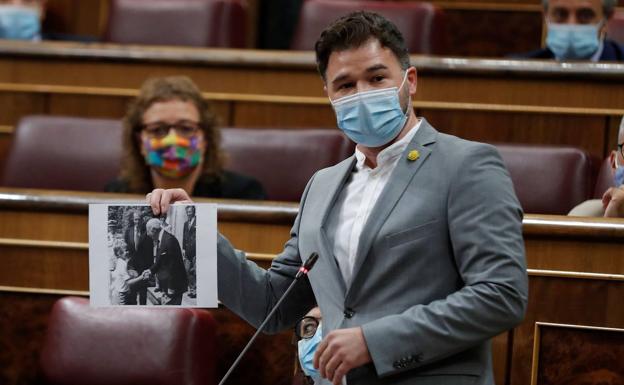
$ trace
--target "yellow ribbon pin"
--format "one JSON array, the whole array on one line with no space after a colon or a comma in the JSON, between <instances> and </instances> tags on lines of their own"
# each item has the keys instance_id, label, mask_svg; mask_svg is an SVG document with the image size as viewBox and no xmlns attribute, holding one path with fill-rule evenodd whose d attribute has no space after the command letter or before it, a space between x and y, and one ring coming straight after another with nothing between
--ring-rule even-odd
<instances>
[{"instance_id":1,"label":"yellow ribbon pin","mask_svg":"<svg viewBox=\"0 0 624 385\"><path fill-rule=\"evenodd\" d=\"M419 151L415 150L412 150L408 153L407 158L408 160L413 161L417 160L420 156L420 155Z\"/></svg>"}]
</instances>

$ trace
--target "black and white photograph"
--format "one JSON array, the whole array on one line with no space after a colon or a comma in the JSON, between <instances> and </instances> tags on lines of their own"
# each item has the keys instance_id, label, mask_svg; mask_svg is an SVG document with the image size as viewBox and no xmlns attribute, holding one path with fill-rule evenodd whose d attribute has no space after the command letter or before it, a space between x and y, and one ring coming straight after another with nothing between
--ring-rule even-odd
<instances>
[{"instance_id":1,"label":"black and white photograph","mask_svg":"<svg viewBox=\"0 0 624 385\"><path fill-rule=\"evenodd\" d=\"M172 205L166 215L154 216L149 205L90 205L89 221L90 231L90 270L91 304L97 306L145 306L216 307L216 206L208 204L193 205Z\"/></svg>"}]
</instances>

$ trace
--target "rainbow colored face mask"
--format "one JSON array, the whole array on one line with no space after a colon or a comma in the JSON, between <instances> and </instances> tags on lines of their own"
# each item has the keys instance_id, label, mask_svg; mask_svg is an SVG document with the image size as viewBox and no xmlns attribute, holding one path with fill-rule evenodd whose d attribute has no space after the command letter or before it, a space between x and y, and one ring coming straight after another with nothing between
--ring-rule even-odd
<instances>
[{"instance_id":1,"label":"rainbow colored face mask","mask_svg":"<svg viewBox=\"0 0 624 385\"><path fill-rule=\"evenodd\" d=\"M190 138L183 137L176 135L173 131L163 138L145 138L143 142L146 163L153 168L160 174L166 177L173 178L181 178L190 174L197 166L200 162L202 155L200 147L200 139L197 135Z\"/></svg>"}]
</instances>

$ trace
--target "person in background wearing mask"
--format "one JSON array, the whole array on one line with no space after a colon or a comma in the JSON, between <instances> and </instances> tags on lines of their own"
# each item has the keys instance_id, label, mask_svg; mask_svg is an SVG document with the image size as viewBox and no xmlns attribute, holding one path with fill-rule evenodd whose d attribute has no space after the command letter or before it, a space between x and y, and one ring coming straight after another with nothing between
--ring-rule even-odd
<instances>
[{"instance_id":1,"label":"person in background wearing mask","mask_svg":"<svg viewBox=\"0 0 624 385\"><path fill-rule=\"evenodd\" d=\"M613 175L613 186L607 189L604 193L601 199L593 199L583 202L572 209L567 215L572 216L609 217L615 217L624 218L624 117L620 124L618 135L617 149L611 151L609 158Z\"/></svg>"},{"instance_id":2,"label":"person in background wearing mask","mask_svg":"<svg viewBox=\"0 0 624 385\"><path fill-rule=\"evenodd\" d=\"M0 0L0 39L22 40L31 41L42 40L41 29L42 22L45 12L46 0Z\"/></svg>"},{"instance_id":3,"label":"person in background wearing mask","mask_svg":"<svg viewBox=\"0 0 624 385\"><path fill-rule=\"evenodd\" d=\"M250 261L221 234L217 239L218 296L222 303L257 328L277 301L285 293L305 260L315 253L319 254L315 267L291 290L267 325L267 334L290 328L317 303L323 315L322 336L312 362L319 375L316 384L371 385L377 384L486 385L494 383L490 339L522 321L528 301L528 283L522 233L522 210L505 166L494 146L465 140L438 132L423 118L416 117L412 102L417 89L417 69L410 65L406 43L396 26L376 12L353 12L336 20L323 31L315 46L317 65L327 96L334 109L339 128L358 145L350 158L314 174L306 187L288 240L267 271ZM145 196L156 216L166 212L172 202L191 200L183 189L155 190Z\"/></svg>"},{"instance_id":4,"label":"person in background wearing mask","mask_svg":"<svg viewBox=\"0 0 624 385\"><path fill-rule=\"evenodd\" d=\"M297 323L294 330L298 348L297 351L298 362L297 366L301 372L297 371L295 374L296 381L301 379L301 373L306 384L313 384L315 380L319 380L319 374L317 369L313 366L314 355L318 346L322 339L322 319L319 307L314 307L303 317Z\"/></svg>"},{"instance_id":5,"label":"person in background wearing mask","mask_svg":"<svg viewBox=\"0 0 624 385\"><path fill-rule=\"evenodd\" d=\"M607 22L613 15L617 0L542 0L544 8L544 17L547 30L546 43L546 48L514 56L518 58L553 59L561 61L573 60L602 61L624 61L624 47L606 37L606 30Z\"/></svg>"},{"instance_id":6,"label":"person in background wearing mask","mask_svg":"<svg viewBox=\"0 0 624 385\"><path fill-rule=\"evenodd\" d=\"M180 76L148 79L143 85L137 98L130 105L124 120L123 144L124 148L120 176L106 186L106 191L144 194L155 188L183 188L194 196L220 198L245 199L264 199L266 194L261 184L254 179L223 169L223 153L220 148L220 133L216 125L216 117L207 101L204 100L198 88L188 77Z\"/></svg>"}]
</instances>

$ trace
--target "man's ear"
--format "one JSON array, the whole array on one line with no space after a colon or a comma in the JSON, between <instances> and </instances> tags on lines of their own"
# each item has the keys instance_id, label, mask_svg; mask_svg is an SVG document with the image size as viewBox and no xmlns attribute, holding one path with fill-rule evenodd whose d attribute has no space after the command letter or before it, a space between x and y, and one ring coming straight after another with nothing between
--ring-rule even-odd
<instances>
[{"instance_id":1,"label":"man's ear","mask_svg":"<svg viewBox=\"0 0 624 385\"><path fill-rule=\"evenodd\" d=\"M615 151L611 151L609 157L609 162L613 171L615 171L616 167L616 160L617 154Z\"/></svg>"},{"instance_id":2,"label":"man's ear","mask_svg":"<svg viewBox=\"0 0 624 385\"><path fill-rule=\"evenodd\" d=\"M417 90L417 71L415 67L412 66L407 69L407 81L409 84L409 94L412 96L416 94Z\"/></svg>"}]
</instances>

